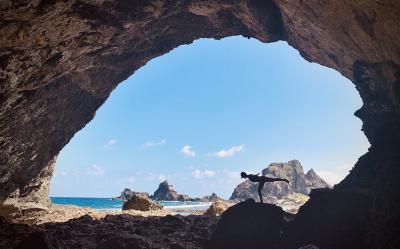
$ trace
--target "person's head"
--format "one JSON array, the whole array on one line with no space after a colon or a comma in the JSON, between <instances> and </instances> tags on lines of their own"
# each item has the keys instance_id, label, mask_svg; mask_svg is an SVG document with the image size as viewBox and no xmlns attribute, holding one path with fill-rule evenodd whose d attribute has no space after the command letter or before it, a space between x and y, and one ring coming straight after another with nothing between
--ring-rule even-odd
<instances>
[{"instance_id":1,"label":"person's head","mask_svg":"<svg viewBox=\"0 0 400 249\"><path fill-rule=\"evenodd\" d=\"M247 174L245 172L241 172L241 178L247 178Z\"/></svg>"}]
</instances>

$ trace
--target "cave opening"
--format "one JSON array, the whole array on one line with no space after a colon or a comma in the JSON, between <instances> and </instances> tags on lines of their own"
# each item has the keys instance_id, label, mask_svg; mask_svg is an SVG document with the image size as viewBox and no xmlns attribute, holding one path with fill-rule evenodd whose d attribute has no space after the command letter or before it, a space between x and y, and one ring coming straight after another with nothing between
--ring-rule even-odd
<instances>
[{"instance_id":1,"label":"cave opening","mask_svg":"<svg viewBox=\"0 0 400 249\"><path fill-rule=\"evenodd\" d=\"M40 244L44 247L97 248L154 248L154 242L158 247L185 248L212 248L204 243L212 237L209 229L200 229L202 221L168 217L148 219L157 229L147 228L148 222L141 223L129 216L121 215L93 218L86 216L60 224L55 230L54 224L29 226L14 224L8 222L35 224L42 222L44 216L56 222L54 214L58 213L69 219L67 211L55 209L48 202L49 185L57 155L76 133L92 120L96 111L106 100L115 87L152 59L164 54L182 44L188 44L199 38L221 38L237 35L254 38L266 43L287 40L306 60L333 68L353 82L363 101L363 105L355 114L363 121L362 128L371 145L367 153L360 157L348 176L332 189L314 193L292 221L282 222L282 213L266 212L277 218L278 224L263 234L251 233L250 227L236 226L249 235L248 240L259 239L259 245L250 248L263 248L267 236L274 234L278 248L399 248L400 203L399 199L400 167L398 167L400 142L399 93L400 76L399 37L399 3L392 1L273 1L246 0L242 1L141 1L133 3L126 1L24 1L16 4L10 1L0 4L2 22L0 28L2 36L0 54L0 214L1 233L0 248L23 248ZM249 248L246 240L239 236L236 230L221 229L226 248ZM102 165L96 165L91 170L101 176ZM171 227L176 228L177 222L183 226L171 234ZM251 225L264 225L258 218ZM163 143L161 138L148 144ZM115 223L110 234L109 223ZM90 181L87 175L80 181ZM179 241L185 235L188 241ZM87 232L83 238L81 231Z\"/></svg>"},{"instance_id":2,"label":"cave opening","mask_svg":"<svg viewBox=\"0 0 400 249\"><path fill-rule=\"evenodd\" d=\"M180 46L167 54L152 60L115 89L107 101L97 112L95 118L70 141L59 154L50 187L50 195L55 203L74 204L98 208L106 208L111 205L121 208L122 203L100 204L68 200L58 197L93 197L108 198L116 196L126 187L135 191L153 193L160 181L168 180L178 192L194 197L201 197L215 193L225 199L232 198L235 187L240 183L240 171L260 172L271 163L287 162L294 159L300 162L305 174L312 169L329 184L333 186L346 176L360 156L366 152L369 144L361 130L361 121L352 114L363 104L352 83L334 70L304 60L297 51L284 42L265 44L256 40L235 36L220 40L200 39L189 45ZM277 189L266 189L264 195Z\"/></svg>"}]
</instances>

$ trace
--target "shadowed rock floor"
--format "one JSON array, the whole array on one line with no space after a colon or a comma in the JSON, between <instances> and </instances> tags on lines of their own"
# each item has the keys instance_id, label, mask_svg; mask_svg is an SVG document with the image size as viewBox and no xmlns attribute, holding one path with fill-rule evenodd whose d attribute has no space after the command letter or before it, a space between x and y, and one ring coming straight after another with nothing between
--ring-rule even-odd
<instances>
[{"instance_id":1,"label":"shadowed rock floor","mask_svg":"<svg viewBox=\"0 0 400 249\"><path fill-rule=\"evenodd\" d=\"M111 248L115 249L124 248L142 248L146 249L167 248L176 249L185 248L196 249L205 247L218 220L217 218L202 216L175 216L169 215L161 217L142 217L125 214L109 215L101 219L97 220L87 215L61 223L49 223L38 225L9 224L2 220L0 222L0 248L16 248L20 249L29 248L83 248L87 249L96 248Z\"/></svg>"}]
</instances>

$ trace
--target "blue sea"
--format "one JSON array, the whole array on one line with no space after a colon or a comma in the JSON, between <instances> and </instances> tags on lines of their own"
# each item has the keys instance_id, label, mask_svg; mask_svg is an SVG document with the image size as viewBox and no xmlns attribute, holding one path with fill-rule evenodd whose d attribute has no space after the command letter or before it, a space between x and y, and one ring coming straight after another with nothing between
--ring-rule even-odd
<instances>
[{"instance_id":1,"label":"blue sea","mask_svg":"<svg viewBox=\"0 0 400 249\"><path fill-rule=\"evenodd\" d=\"M118 200L114 200L110 198L101 198L79 197L50 197L53 204L72 205L83 207L87 207L92 208L98 210L122 210L123 201ZM185 202L177 201L160 201L159 203L163 205L165 209L176 209L205 210L209 207L211 203L205 202L193 202L189 201Z\"/></svg>"}]
</instances>

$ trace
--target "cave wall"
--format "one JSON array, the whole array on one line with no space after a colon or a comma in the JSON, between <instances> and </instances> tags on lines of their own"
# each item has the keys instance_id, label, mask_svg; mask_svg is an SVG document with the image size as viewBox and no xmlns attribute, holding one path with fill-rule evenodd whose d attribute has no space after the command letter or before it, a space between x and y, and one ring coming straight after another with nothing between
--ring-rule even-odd
<instances>
[{"instance_id":1,"label":"cave wall","mask_svg":"<svg viewBox=\"0 0 400 249\"><path fill-rule=\"evenodd\" d=\"M236 35L255 38L265 43L284 40L299 51L306 60L333 68L351 80L359 92L364 104L356 114L363 122L363 129L371 145L370 151L360 159L348 177L335 188L343 190L356 190L370 196L373 201L375 220L382 226L388 225L384 210L399 206L400 200L394 187L399 188L400 109L399 105L400 97L400 2L387 0L324 0L277 0L273 1L253 0L224 0L212 1L180 0L136 1L120 0L112 1L94 0L56 1L52 0L14 1L0 1L0 199L1 203L0 214L6 215L12 207L26 207L28 202L34 206L45 207L48 203L48 186L54 167L55 158L59 152L79 130L93 118L97 110L117 85L153 58L161 55L182 44L188 44L199 38L220 38Z\"/></svg>"}]
</instances>

